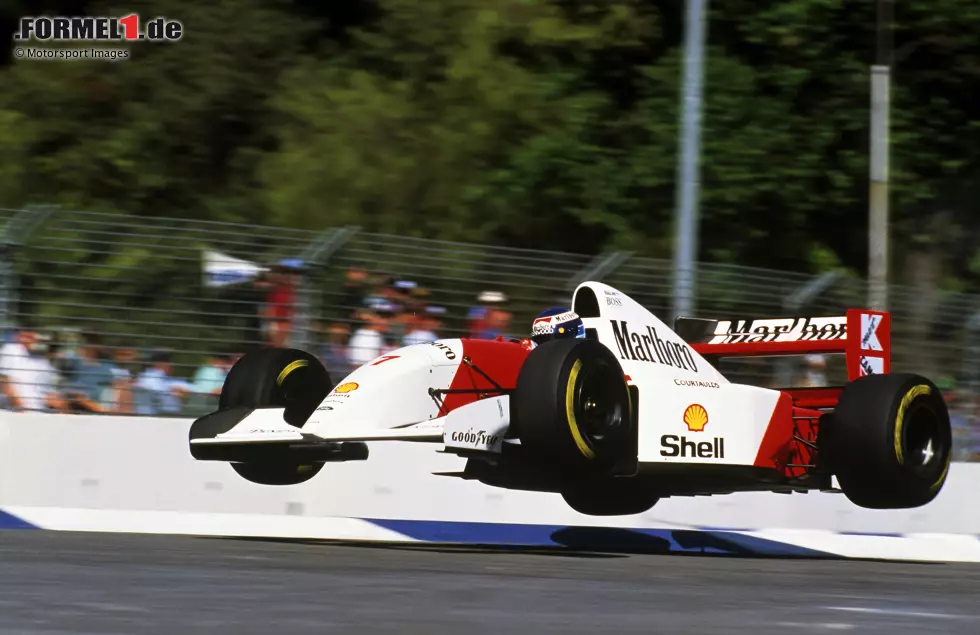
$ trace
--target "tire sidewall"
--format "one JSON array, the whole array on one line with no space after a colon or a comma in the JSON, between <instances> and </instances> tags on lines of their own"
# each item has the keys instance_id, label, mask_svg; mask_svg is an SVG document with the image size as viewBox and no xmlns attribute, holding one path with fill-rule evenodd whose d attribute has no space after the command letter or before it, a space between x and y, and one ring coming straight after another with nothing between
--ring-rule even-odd
<instances>
[{"instance_id":1,"label":"tire sidewall","mask_svg":"<svg viewBox=\"0 0 980 635\"><path fill-rule=\"evenodd\" d=\"M910 374L864 376L845 387L833 416L829 439L829 459L843 492L856 504L872 508L891 508L916 507L930 502L944 486L950 465L952 438L947 407L939 389L926 377ZM926 469L915 462L915 455L920 449L909 444L916 435L915 428L926 424L915 419L920 416L932 417L932 425L937 426L932 458Z\"/></svg>"},{"instance_id":2,"label":"tire sidewall","mask_svg":"<svg viewBox=\"0 0 980 635\"><path fill-rule=\"evenodd\" d=\"M575 471L608 469L620 459L628 444L632 404L621 366L613 354L601 343L588 339L553 340L536 348L525 361L518 378L514 398L516 425L523 446L538 459L561 468ZM577 399L583 381L592 381L598 377L608 382L610 393L602 396L620 411L618 428L608 428L606 439L596 440L583 426Z\"/></svg>"},{"instance_id":3,"label":"tire sidewall","mask_svg":"<svg viewBox=\"0 0 980 635\"><path fill-rule=\"evenodd\" d=\"M301 428L333 387L329 374L316 357L306 351L284 348L270 348L251 353L243 357L232 367L224 383L219 401L219 409L242 406L253 407L283 407L285 422Z\"/></svg>"}]
</instances>

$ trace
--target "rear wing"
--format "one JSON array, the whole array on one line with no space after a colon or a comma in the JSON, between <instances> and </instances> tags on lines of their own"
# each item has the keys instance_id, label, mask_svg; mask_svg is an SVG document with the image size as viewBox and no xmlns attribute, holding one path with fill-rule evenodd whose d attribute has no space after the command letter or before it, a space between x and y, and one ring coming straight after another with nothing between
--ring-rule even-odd
<instances>
[{"instance_id":1,"label":"rear wing","mask_svg":"<svg viewBox=\"0 0 980 635\"><path fill-rule=\"evenodd\" d=\"M797 355L829 353L844 353L849 382L865 375L890 373L890 313L850 308L844 316L825 317L774 318L750 320L720 320L679 317L675 322L675 332L692 346L694 350L706 357L731 357Z\"/></svg>"}]
</instances>

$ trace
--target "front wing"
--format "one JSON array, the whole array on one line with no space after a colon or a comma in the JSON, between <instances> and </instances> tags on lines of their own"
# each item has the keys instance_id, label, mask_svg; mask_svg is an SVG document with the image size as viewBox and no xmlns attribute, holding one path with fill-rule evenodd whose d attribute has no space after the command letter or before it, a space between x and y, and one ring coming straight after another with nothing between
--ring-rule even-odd
<instances>
[{"instance_id":1,"label":"front wing","mask_svg":"<svg viewBox=\"0 0 980 635\"><path fill-rule=\"evenodd\" d=\"M233 415L227 411L220 411L198 420L195 425L212 417L236 416L240 420L225 432L211 436L192 438L190 442L192 449L219 446L296 446L332 443L378 441L404 441L444 443L447 448L464 451L499 453L509 424L509 397L505 395L467 404L442 417L395 428L372 427L357 423L331 427L328 434L313 434L284 422L284 408L259 408L241 411Z\"/></svg>"}]
</instances>

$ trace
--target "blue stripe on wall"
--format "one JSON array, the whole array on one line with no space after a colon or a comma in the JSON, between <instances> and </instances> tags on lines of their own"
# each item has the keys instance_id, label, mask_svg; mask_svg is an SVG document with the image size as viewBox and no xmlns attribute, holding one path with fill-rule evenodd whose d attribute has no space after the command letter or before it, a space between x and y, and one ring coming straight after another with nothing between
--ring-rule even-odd
<instances>
[{"instance_id":1,"label":"blue stripe on wall","mask_svg":"<svg viewBox=\"0 0 980 635\"><path fill-rule=\"evenodd\" d=\"M514 546L562 546L576 549L629 552L634 553L708 553L732 555L754 555L827 557L831 554L789 544L721 530L612 528L572 526L382 519L364 519L374 524L422 542Z\"/></svg>"},{"instance_id":2,"label":"blue stripe on wall","mask_svg":"<svg viewBox=\"0 0 980 635\"><path fill-rule=\"evenodd\" d=\"M0 530L11 529L40 529L37 526L27 522L20 518L2 510L0 510Z\"/></svg>"}]
</instances>

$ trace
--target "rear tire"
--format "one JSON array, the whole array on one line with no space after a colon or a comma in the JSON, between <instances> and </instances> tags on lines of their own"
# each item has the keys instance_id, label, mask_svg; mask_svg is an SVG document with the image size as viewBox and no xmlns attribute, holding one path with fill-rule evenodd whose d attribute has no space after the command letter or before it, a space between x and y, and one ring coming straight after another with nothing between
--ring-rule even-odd
<instances>
[{"instance_id":1,"label":"rear tire","mask_svg":"<svg viewBox=\"0 0 980 635\"><path fill-rule=\"evenodd\" d=\"M599 474L606 472L621 459L630 446L631 402L623 371L617 359L602 343L589 339L561 339L547 342L530 352L521 369L513 397L514 417L522 448L533 459L576 474L594 470Z\"/></svg>"},{"instance_id":2,"label":"rear tire","mask_svg":"<svg viewBox=\"0 0 980 635\"><path fill-rule=\"evenodd\" d=\"M863 377L845 386L837 406L827 422L825 443L827 462L848 499L858 506L873 509L894 509L919 507L932 501L945 483L950 463L952 438L949 414L941 393L930 380L914 374L887 374Z\"/></svg>"},{"instance_id":3,"label":"rear tire","mask_svg":"<svg viewBox=\"0 0 980 635\"><path fill-rule=\"evenodd\" d=\"M233 366L225 380L219 402L219 410L238 408L284 407L284 421L301 428L333 387L329 374L320 362L312 355L299 349L269 348L247 354ZM266 459L230 464L237 473L250 482L265 485L295 485L309 480L322 469L323 462L306 462L290 459L287 453L274 452ZM213 437L233 427L240 419L233 417L226 420L219 418L203 419L191 426L191 438ZM215 429L215 422L224 422L218 425L226 429Z\"/></svg>"}]
</instances>

